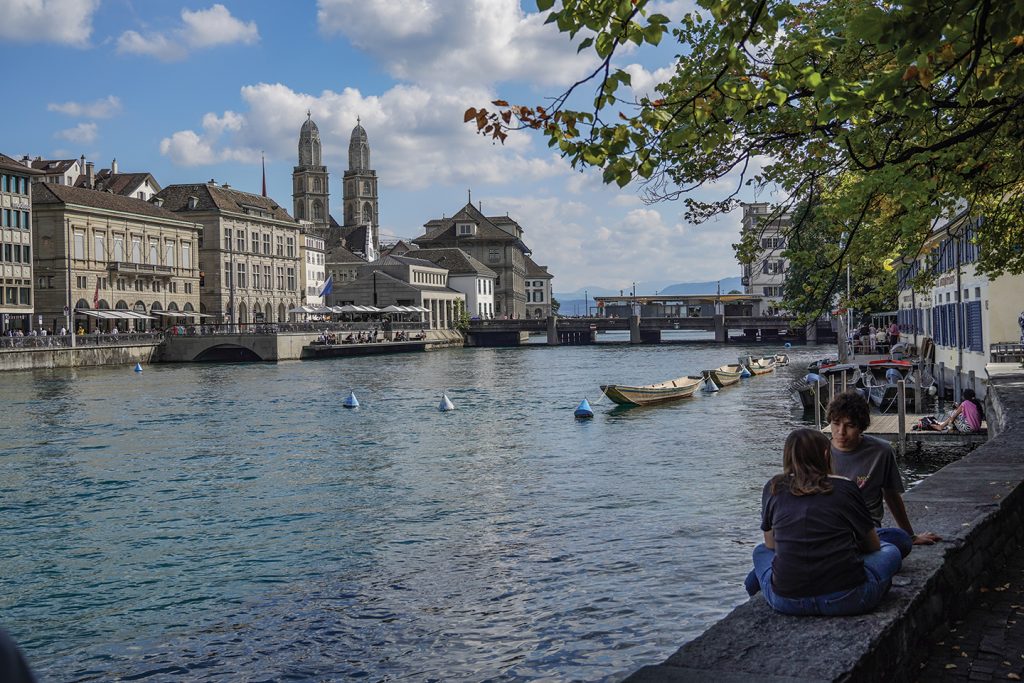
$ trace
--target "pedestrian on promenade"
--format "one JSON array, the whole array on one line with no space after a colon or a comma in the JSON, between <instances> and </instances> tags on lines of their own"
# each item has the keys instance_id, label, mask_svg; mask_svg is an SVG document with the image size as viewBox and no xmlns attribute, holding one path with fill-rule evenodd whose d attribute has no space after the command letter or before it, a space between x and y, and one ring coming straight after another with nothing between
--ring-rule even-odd
<instances>
[{"instance_id":1,"label":"pedestrian on promenade","mask_svg":"<svg viewBox=\"0 0 1024 683\"><path fill-rule=\"evenodd\" d=\"M896 344L900 341L900 330L898 325L896 321L893 321L890 325L888 329L888 341L890 348Z\"/></svg>"},{"instance_id":2,"label":"pedestrian on promenade","mask_svg":"<svg viewBox=\"0 0 1024 683\"><path fill-rule=\"evenodd\" d=\"M870 423L869 404L859 392L845 392L836 396L827 406L826 417L830 425L832 438L831 446L832 472L851 480L860 488L881 540L898 546L904 558L910 553L913 545L931 545L942 538L929 532L915 534L907 513L902 494L905 490L891 444L885 440L864 434ZM884 510L883 501L898 527L881 528Z\"/></svg>"},{"instance_id":3,"label":"pedestrian on promenade","mask_svg":"<svg viewBox=\"0 0 1024 683\"><path fill-rule=\"evenodd\" d=\"M878 605L890 589L892 576L901 568L902 558L898 548L880 540L863 497L855 484L847 479L831 474L831 449L828 439L818 430L799 428L790 434L783 448L783 472L766 482L762 496L762 529L765 541L753 551L754 570L745 583L749 594L755 594L760 588L771 608L786 614L836 616L867 613Z\"/></svg>"}]
</instances>

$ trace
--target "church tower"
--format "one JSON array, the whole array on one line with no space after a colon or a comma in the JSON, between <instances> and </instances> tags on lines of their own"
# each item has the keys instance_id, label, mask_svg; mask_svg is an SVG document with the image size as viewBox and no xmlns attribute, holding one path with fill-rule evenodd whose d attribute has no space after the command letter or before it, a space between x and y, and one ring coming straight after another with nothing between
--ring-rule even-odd
<instances>
[{"instance_id":1,"label":"church tower","mask_svg":"<svg viewBox=\"0 0 1024 683\"><path fill-rule=\"evenodd\" d=\"M312 222L314 233L326 239L330 226L328 171L326 166L322 165L321 142L318 128L307 110L307 118L300 130L298 146L298 165L293 168L293 215L296 219Z\"/></svg>"},{"instance_id":2,"label":"church tower","mask_svg":"<svg viewBox=\"0 0 1024 683\"><path fill-rule=\"evenodd\" d=\"M370 169L370 149L366 132L357 117L357 124L352 132L349 147L349 167L344 174L344 226L348 235L349 249L363 252L368 260L374 260L380 252L379 232L378 193L376 172ZM354 242L366 242L361 244Z\"/></svg>"}]
</instances>

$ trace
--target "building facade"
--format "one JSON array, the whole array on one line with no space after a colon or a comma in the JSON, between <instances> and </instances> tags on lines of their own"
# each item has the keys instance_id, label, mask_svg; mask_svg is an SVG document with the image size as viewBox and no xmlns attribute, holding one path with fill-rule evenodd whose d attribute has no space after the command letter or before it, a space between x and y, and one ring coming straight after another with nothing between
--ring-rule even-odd
<instances>
[{"instance_id":1,"label":"building facade","mask_svg":"<svg viewBox=\"0 0 1024 683\"><path fill-rule=\"evenodd\" d=\"M314 306L322 306L325 298L320 294L326 280L325 243L324 239L316 234L304 232L300 242L302 246L301 253L301 259L304 265L302 269L302 288L304 293L303 304Z\"/></svg>"},{"instance_id":2,"label":"building facade","mask_svg":"<svg viewBox=\"0 0 1024 683\"><path fill-rule=\"evenodd\" d=\"M161 190L155 200L184 220L193 221L203 226L198 260L201 273L200 310L221 324L241 324L285 322L289 319L288 311L298 306L304 299L301 281L304 265L301 255L301 226L280 206L270 198L211 183L172 185Z\"/></svg>"},{"instance_id":3,"label":"building facade","mask_svg":"<svg viewBox=\"0 0 1024 683\"><path fill-rule=\"evenodd\" d=\"M490 319L494 317L494 284L497 274L479 261L460 249L428 249L406 250L400 254L394 254L401 249L394 250L391 254L426 260L448 271L447 283L450 288L462 293L465 297L467 312L471 318Z\"/></svg>"},{"instance_id":4,"label":"building facade","mask_svg":"<svg viewBox=\"0 0 1024 683\"><path fill-rule=\"evenodd\" d=\"M34 177L35 182L63 185L75 185L86 172L86 160L84 155L77 159L44 159L38 156L33 160L26 156L21 160L27 165L36 170L40 171L40 175Z\"/></svg>"},{"instance_id":5,"label":"building facade","mask_svg":"<svg viewBox=\"0 0 1024 683\"><path fill-rule=\"evenodd\" d=\"M448 271L427 260L407 257L389 255L370 263L366 263L360 266L355 280L334 289L328 300L328 306L343 306L348 304L367 305L384 308L390 305L403 306L422 306L430 311L424 314L424 321L431 329L449 329L455 326L460 310L466 310L466 299L464 294L448 287Z\"/></svg>"},{"instance_id":6,"label":"building facade","mask_svg":"<svg viewBox=\"0 0 1024 683\"><path fill-rule=\"evenodd\" d=\"M484 216L472 203L468 203L450 218L434 219L424 225L426 234L411 241L418 247L424 249L447 248L459 248L497 273L494 288L494 317L526 318L526 258L531 252L522 239L523 229L517 222L507 216Z\"/></svg>"},{"instance_id":7,"label":"building facade","mask_svg":"<svg viewBox=\"0 0 1024 683\"><path fill-rule=\"evenodd\" d=\"M150 202L99 191L48 183L33 187L33 209L37 315L43 316L45 326L54 330L66 325L70 314L72 329L140 329L152 326L160 327L175 322L195 322L200 301L198 253L199 225Z\"/></svg>"},{"instance_id":8,"label":"building facade","mask_svg":"<svg viewBox=\"0 0 1024 683\"><path fill-rule=\"evenodd\" d=\"M526 318L546 318L552 314L552 284L553 276L547 271L547 267L538 265L530 256L526 256L526 278L525 282L526 300Z\"/></svg>"},{"instance_id":9,"label":"building facade","mask_svg":"<svg viewBox=\"0 0 1024 683\"><path fill-rule=\"evenodd\" d=\"M357 124L351 133L349 147L349 163L344 175L344 243L351 251L362 254L369 262L374 260L380 255L379 222L379 209L377 175L370 165L370 147L367 134L357 118Z\"/></svg>"},{"instance_id":10,"label":"building facade","mask_svg":"<svg viewBox=\"0 0 1024 683\"><path fill-rule=\"evenodd\" d=\"M39 324L38 318L33 319L34 305L32 286L34 281L33 266L32 179L42 174L25 164L0 153L0 269L0 335L16 329L26 333Z\"/></svg>"},{"instance_id":11,"label":"building facade","mask_svg":"<svg viewBox=\"0 0 1024 683\"><path fill-rule=\"evenodd\" d=\"M742 230L744 234L755 233L760 249L752 264L741 265L741 282L744 288L744 293L766 297L768 315L778 313L778 304L782 297L787 273L789 269L789 260L783 254L791 224L791 216L787 213L782 213L767 203L751 203L743 205Z\"/></svg>"},{"instance_id":12,"label":"building facade","mask_svg":"<svg viewBox=\"0 0 1024 683\"><path fill-rule=\"evenodd\" d=\"M963 380L972 370L977 377L984 377L992 343L1017 342L1023 334L1018 321L1024 313L1024 275L1006 275L990 278L977 272L975 266L980 251L974 241L974 231L980 219L962 212L950 220L937 223L920 253L898 272L898 302L897 320L903 341L913 342L920 349L926 337L934 343L936 368L941 362L947 371L948 381L959 367ZM914 281L923 272L930 272L930 285L914 288ZM978 394L984 395L984 386L978 382Z\"/></svg>"}]
</instances>

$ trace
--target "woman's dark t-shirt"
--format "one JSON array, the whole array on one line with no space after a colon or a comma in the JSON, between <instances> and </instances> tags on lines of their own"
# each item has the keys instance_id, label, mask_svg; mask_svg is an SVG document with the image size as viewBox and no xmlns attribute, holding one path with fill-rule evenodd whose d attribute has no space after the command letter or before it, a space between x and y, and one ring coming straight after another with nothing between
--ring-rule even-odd
<instances>
[{"instance_id":1,"label":"woman's dark t-shirt","mask_svg":"<svg viewBox=\"0 0 1024 683\"><path fill-rule=\"evenodd\" d=\"M857 542L875 526L859 489L847 479L833 476L830 480L833 487L832 492L798 496L792 495L784 484L780 483L775 494L771 494L771 480L764 488L762 499L762 531L773 531L776 548L773 562L772 587L779 596L792 598L811 597L851 589L865 582L866 578Z\"/></svg>"}]
</instances>

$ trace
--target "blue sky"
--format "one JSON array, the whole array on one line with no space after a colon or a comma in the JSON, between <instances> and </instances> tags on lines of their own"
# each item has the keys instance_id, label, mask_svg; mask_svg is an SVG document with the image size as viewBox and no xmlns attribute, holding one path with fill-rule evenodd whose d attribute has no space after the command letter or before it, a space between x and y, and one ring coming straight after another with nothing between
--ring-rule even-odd
<instances>
[{"instance_id":1,"label":"blue sky","mask_svg":"<svg viewBox=\"0 0 1024 683\"><path fill-rule=\"evenodd\" d=\"M266 152L268 193L291 212L290 184L299 130L308 108L319 126L332 182L333 212L337 217L350 133L359 115L371 141L371 164L379 176L381 232L384 239L417 237L425 222L463 207L469 189L488 215L508 213L523 226L535 259L553 272L555 291L567 292L588 286L627 288L634 281L656 287L675 282L710 280L739 274L730 244L736 241L740 219L737 212L701 227L684 224L681 204L643 205L637 188L604 187L596 171L575 172L535 134L513 134L504 145L495 145L462 122L464 109L500 98L523 104L542 104L594 66L537 13L533 0L196 0L0 0L0 63L4 63L5 101L0 151L12 157L76 158L83 154L103 169L116 157L121 171L150 171L162 185L215 179L252 192L260 191L260 151ZM672 60L671 44L658 49L621 54L618 64L631 70L635 91L644 91ZM690 8L688 0L656 3L656 8L675 18Z\"/></svg>"}]
</instances>

